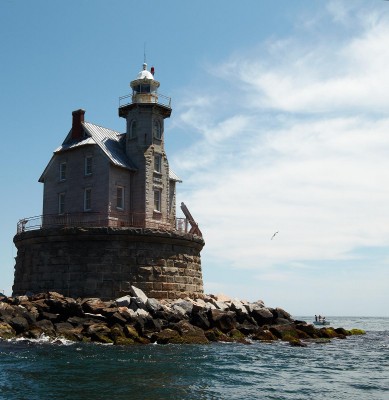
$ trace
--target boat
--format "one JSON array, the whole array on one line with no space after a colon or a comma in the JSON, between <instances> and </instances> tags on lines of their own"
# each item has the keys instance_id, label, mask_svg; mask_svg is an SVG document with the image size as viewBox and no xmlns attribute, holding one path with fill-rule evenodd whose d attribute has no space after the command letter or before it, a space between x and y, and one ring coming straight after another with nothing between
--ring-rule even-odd
<instances>
[{"instance_id":1,"label":"boat","mask_svg":"<svg viewBox=\"0 0 389 400\"><path fill-rule=\"evenodd\" d=\"M313 321L313 324L316 325L330 325L330 321L324 320L316 320L318 321Z\"/></svg>"}]
</instances>

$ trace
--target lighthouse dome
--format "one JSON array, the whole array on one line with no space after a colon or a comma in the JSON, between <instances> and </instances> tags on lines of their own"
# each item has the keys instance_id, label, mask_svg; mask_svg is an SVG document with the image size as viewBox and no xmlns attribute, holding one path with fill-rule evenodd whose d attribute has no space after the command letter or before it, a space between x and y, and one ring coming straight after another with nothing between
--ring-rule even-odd
<instances>
[{"instance_id":1,"label":"lighthouse dome","mask_svg":"<svg viewBox=\"0 0 389 400\"><path fill-rule=\"evenodd\" d=\"M145 62L143 65L143 70L139 72L136 79L151 79L153 80L154 78L150 71L147 70L147 65Z\"/></svg>"}]
</instances>

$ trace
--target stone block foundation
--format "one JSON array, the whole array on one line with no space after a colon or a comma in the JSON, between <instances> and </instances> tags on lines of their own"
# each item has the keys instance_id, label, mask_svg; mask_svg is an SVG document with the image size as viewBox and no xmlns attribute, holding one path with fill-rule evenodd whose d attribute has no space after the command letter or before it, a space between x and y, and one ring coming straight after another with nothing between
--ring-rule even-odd
<instances>
[{"instance_id":1,"label":"stone block foundation","mask_svg":"<svg viewBox=\"0 0 389 400\"><path fill-rule=\"evenodd\" d=\"M166 298L194 297L203 293L203 286L200 253L204 245L203 239L195 235L149 229L127 228L43 228L38 230L28 231L17 234L13 239L18 251L16 260L13 290L13 296L22 295L28 292L37 293L49 291L55 291L70 297L98 297L104 299L114 299L127 293L131 284L143 290L148 296L160 299Z\"/></svg>"}]
</instances>

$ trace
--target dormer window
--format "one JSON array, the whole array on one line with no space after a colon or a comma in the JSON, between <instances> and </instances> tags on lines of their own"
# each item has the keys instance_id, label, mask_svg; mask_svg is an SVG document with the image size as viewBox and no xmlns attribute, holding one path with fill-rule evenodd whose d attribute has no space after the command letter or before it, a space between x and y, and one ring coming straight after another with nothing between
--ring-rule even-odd
<instances>
[{"instance_id":1,"label":"dormer window","mask_svg":"<svg viewBox=\"0 0 389 400\"><path fill-rule=\"evenodd\" d=\"M154 138L161 140L162 138L162 131L161 124L159 120L155 120L154 123L153 128L153 132Z\"/></svg>"},{"instance_id":2,"label":"dormer window","mask_svg":"<svg viewBox=\"0 0 389 400\"><path fill-rule=\"evenodd\" d=\"M66 179L66 171L67 167L66 162L61 162L59 168L59 177L60 181L65 181Z\"/></svg>"},{"instance_id":3,"label":"dormer window","mask_svg":"<svg viewBox=\"0 0 389 400\"><path fill-rule=\"evenodd\" d=\"M85 176L92 175L92 165L93 157L91 156L87 156L86 158L85 156L85 161L84 170Z\"/></svg>"}]
</instances>

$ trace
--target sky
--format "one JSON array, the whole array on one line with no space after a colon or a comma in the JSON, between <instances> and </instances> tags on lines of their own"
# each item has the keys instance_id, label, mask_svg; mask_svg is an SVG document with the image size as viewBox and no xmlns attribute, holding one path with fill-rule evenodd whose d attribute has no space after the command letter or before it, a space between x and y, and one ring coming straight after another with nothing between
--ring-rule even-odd
<instances>
[{"instance_id":1,"label":"sky","mask_svg":"<svg viewBox=\"0 0 389 400\"><path fill-rule=\"evenodd\" d=\"M160 93L172 97L172 114L165 126L165 145L170 165L183 181L178 187L178 204L184 201L199 225L206 243L201 255L205 293L222 293L248 301L263 300L268 307L282 307L295 316L308 315L389 316L389 2L382 0L247 0L238 3L215 0L182 1L74 0L1 0L0 5L0 72L1 169L0 290L11 295L16 251L13 242L18 219L42 214L42 186L38 181L55 148L62 143L71 126L71 112L83 107L88 122L125 132L125 121L118 117L118 97L130 93L129 84L141 69L145 53L147 63L154 66L156 79L161 82Z\"/></svg>"}]
</instances>

